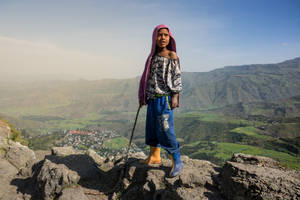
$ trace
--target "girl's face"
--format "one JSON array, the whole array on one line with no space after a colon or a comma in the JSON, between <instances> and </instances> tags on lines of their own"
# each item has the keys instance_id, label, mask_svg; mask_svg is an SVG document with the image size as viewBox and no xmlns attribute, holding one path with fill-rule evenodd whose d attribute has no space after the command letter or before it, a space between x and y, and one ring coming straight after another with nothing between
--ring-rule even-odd
<instances>
[{"instance_id":1,"label":"girl's face","mask_svg":"<svg viewBox=\"0 0 300 200\"><path fill-rule=\"evenodd\" d=\"M158 33L157 37L156 44L159 48L163 48L167 47L168 43L169 45L170 40L170 36L168 30L169 29L163 28L159 30Z\"/></svg>"}]
</instances>

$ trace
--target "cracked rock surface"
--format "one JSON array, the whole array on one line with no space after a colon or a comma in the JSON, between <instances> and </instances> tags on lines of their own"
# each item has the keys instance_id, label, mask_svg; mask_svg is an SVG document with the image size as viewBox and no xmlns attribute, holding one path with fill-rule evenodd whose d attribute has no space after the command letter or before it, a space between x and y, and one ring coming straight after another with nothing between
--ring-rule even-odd
<instances>
[{"instance_id":1,"label":"cracked rock surface","mask_svg":"<svg viewBox=\"0 0 300 200\"><path fill-rule=\"evenodd\" d=\"M240 154L234 154L231 160L227 162L223 167L220 177L221 182L220 186L223 193L228 199L237 199L241 200L252 199L300 199L300 175L299 171L283 169L275 160L265 157Z\"/></svg>"}]
</instances>

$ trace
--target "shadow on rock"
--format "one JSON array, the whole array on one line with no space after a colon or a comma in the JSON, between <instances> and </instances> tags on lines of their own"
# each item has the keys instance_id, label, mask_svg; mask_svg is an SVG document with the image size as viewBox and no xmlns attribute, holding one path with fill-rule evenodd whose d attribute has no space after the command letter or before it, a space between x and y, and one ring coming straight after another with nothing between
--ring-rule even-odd
<instances>
[{"instance_id":1,"label":"shadow on rock","mask_svg":"<svg viewBox=\"0 0 300 200\"><path fill-rule=\"evenodd\" d=\"M90 194L92 190L105 194L113 193L112 189L114 188L119 180L119 178L122 168L120 165L115 165L111 162L96 163L93 158L88 155L84 154L75 154L62 157L52 155L44 157L53 163L59 165L63 164L65 166L70 170L77 173L79 179L77 182L72 184L77 184L84 188L88 190L91 189Z\"/></svg>"},{"instance_id":2,"label":"shadow on rock","mask_svg":"<svg viewBox=\"0 0 300 200\"><path fill-rule=\"evenodd\" d=\"M95 189L98 193L104 193L110 189L115 183L118 177L119 169L118 167L111 167L108 171L103 171L90 155L82 154L73 154L66 156L46 155L45 159L33 165L32 169L33 173L33 176L28 178L16 178L11 181L11 184L17 186L20 193L30 195L32 199L57 199L61 195L63 190L70 187L81 187L87 190L87 193L94 193Z\"/></svg>"},{"instance_id":3,"label":"shadow on rock","mask_svg":"<svg viewBox=\"0 0 300 200\"><path fill-rule=\"evenodd\" d=\"M39 192L38 192L36 187L37 181L37 177L40 172L42 166L44 162L44 160L42 160L32 165L34 166L31 167L32 173L33 175L30 177L22 177L13 179L10 184L18 187L17 192L18 192L22 193L25 198L23 199L30 199L34 200L38 199L42 199L42 197Z\"/></svg>"}]
</instances>

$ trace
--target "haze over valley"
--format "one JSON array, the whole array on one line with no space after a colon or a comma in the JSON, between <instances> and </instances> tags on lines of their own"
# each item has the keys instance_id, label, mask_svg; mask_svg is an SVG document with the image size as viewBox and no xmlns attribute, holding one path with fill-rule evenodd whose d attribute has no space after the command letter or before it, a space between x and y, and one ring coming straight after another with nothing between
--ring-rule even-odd
<instances>
[{"instance_id":1,"label":"haze over valley","mask_svg":"<svg viewBox=\"0 0 300 200\"><path fill-rule=\"evenodd\" d=\"M175 111L175 127L177 136L182 148L182 152L193 158L204 159L220 164L229 159L234 152L241 152L272 157L292 168L300 169L300 134L300 57L275 64L258 64L226 67L208 72L183 72L183 90L180 100L180 108ZM139 77L127 79L106 79L94 81L82 80L39 81L13 82L1 82L0 89L0 117L12 123L22 134L33 149L49 149L53 146L64 146L73 141L77 149L93 148L103 155L109 155L104 152L114 155L122 152L127 145L137 107L137 93ZM146 151L148 147L144 145L145 108L142 108L134 138L135 151ZM74 138L69 134L73 131L81 131L92 132L92 135L85 135ZM93 141L98 141L101 145L96 147ZM110 133L105 136L96 135L100 133Z\"/></svg>"}]
</instances>

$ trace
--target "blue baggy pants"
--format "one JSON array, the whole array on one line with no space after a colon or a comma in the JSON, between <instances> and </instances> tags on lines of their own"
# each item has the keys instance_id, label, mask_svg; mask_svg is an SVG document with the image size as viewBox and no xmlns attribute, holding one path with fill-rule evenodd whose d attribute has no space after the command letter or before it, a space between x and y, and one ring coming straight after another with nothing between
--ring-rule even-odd
<instances>
[{"instance_id":1,"label":"blue baggy pants","mask_svg":"<svg viewBox=\"0 0 300 200\"><path fill-rule=\"evenodd\" d=\"M179 153L179 145L176 139L174 128L174 117L173 115L174 111L170 108L171 102L171 96L163 96L161 97L157 97L148 101L147 113L146 118L146 144L152 146L160 146L164 149L170 154Z\"/></svg>"}]
</instances>

